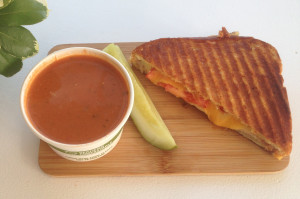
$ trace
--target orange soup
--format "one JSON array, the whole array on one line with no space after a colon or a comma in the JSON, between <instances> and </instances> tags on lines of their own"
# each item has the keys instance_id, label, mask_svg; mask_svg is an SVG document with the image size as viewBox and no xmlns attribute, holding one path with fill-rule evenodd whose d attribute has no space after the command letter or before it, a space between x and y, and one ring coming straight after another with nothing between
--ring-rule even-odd
<instances>
[{"instance_id":1,"label":"orange soup","mask_svg":"<svg viewBox=\"0 0 300 199\"><path fill-rule=\"evenodd\" d=\"M45 136L55 141L70 144L78 144L87 143L98 139L108 134L122 120L126 113L126 110L129 104L129 90L126 82L121 73L110 64L98 58L86 55L77 55L64 58L53 63L40 72L30 83L27 93L27 99L25 103L27 113L34 127Z\"/></svg>"}]
</instances>

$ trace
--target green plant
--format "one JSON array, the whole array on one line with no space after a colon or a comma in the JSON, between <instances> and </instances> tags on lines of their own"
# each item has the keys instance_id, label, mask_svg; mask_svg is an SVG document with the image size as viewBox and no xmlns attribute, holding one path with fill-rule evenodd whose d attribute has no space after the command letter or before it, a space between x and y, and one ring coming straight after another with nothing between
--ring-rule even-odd
<instances>
[{"instance_id":1,"label":"green plant","mask_svg":"<svg viewBox=\"0 0 300 199\"><path fill-rule=\"evenodd\" d=\"M22 61L24 59L34 55L38 52L38 45L37 41L30 31L23 27L22 25L31 25L40 22L46 18L48 14L48 12L46 0L0 0L0 74L9 77L15 74L21 69L23 64Z\"/></svg>"}]
</instances>

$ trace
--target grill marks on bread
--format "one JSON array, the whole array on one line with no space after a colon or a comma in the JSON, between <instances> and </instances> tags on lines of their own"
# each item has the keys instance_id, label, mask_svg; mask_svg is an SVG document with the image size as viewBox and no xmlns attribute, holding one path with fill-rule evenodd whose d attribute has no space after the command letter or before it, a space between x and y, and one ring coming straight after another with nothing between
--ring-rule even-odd
<instances>
[{"instance_id":1,"label":"grill marks on bread","mask_svg":"<svg viewBox=\"0 0 300 199\"><path fill-rule=\"evenodd\" d=\"M201 95L205 100L209 100L218 106L222 106L224 111L235 116L240 119L242 123L251 128L253 133L259 137L263 137L280 148L286 156L290 153L292 140L291 131L291 115L288 102L286 90L283 86L283 79L281 75L282 68L280 58L275 48L265 42L249 37L230 36L221 38L220 37L198 38L168 38L160 39L145 43L138 47L132 52L132 56L139 55L153 67L176 82L184 85L187 91L195 95Z\"/></svg>"}]
</instances>

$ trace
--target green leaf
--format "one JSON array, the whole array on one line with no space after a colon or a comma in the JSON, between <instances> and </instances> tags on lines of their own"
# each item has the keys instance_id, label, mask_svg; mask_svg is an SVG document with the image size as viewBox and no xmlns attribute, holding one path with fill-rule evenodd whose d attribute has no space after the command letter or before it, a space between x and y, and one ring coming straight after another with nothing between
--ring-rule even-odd
<instances>
[{"instance_id":1,"label":"green leaf","mask_svg":"<svg viewBox=\"0 0 300 199\"><path fill-rule=\"evenodd\" d=\"M15 56L23 59L32 56L38 52L38 44L35 38L31 33L30 31L23 27L19 26L11 26L13 27L8 26L0 27L0 46L1 46L9 53Z\"/></svg>"},{"instance_id":2,"label":"green leaf","mask_svg":"<svg viewBox=\"0 0 300 199\"><path fill-rule=\"evenodd\" d=\"M0 9L3 9L4 8L14 0L0 0Z\"/></svg>"},{"instance_id":3,"label":"green leaf","mask_svg":"<svg viewBox=\"0 0 300 199\"><path fill-rule=\"evenodd\" d=\"M41 4L41 0L15 0L5 8L0 10L0 25L9 26L29 25L37 23L43 20L47 17L48 11L47 7L46 2L45 0Z\"/></svg>"},{"instance_id":4,"label":"green leaf","mask_svg":"<svg viewBox=\"0 0 300 199\"><path fill-rule=\"evenodd\" d=\"M9 77L17 73L22 67L22 59L9 54L0 46L0 74L5 76L8 77Z\"/></svg>"}]
</instances>

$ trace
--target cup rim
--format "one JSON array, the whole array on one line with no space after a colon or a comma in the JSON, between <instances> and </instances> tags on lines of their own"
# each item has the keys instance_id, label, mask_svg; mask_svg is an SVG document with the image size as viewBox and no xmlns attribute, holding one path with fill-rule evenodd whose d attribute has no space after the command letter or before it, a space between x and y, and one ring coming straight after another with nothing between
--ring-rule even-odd
<instances>
[{"instance_id":1,"label":"cup rim","mask_svg":"<svg viewBox=\"0 0 300 199\"><path fill-rule=\"evenodd\" d=\"M131 113L133 107L134 99L134 90L132 81L128 72L121 62L109 54L101 50L93 48L87 47L68 47L70 48L65 48L54 52L48 55L36 64L30 71L26 77L23 83L21 90L20 100L21 110L23 116L27 124L34 133L42 140L51 145L55 146L59 146L63 148L74 147L78 148L81 147L87 147L95 144L99 142L106 141L108 140L120 131L127 121ZM84 51L84 50L92 52L96 54L100 54L105 57L105 56L111 61L114 66L119 68L125 80L128 85L129 95L129 101L127 109L125 114L122 120L106 135L93 141L85 143L75 144L69 144L61 142L56 141L49 138L44 135L37 130L29 119L26 113L25 102L25 96L26 92L25 92L28 88L28 84L31 80L31 78L38 69L46 64L45 62L52 59L54 61L50 61L47 65L49 66L52 63L58 60L55 56L60 55L70 51L76 51L69 55L80 55L79 51L80 52Z\"/></svg>"}]
</instances>

